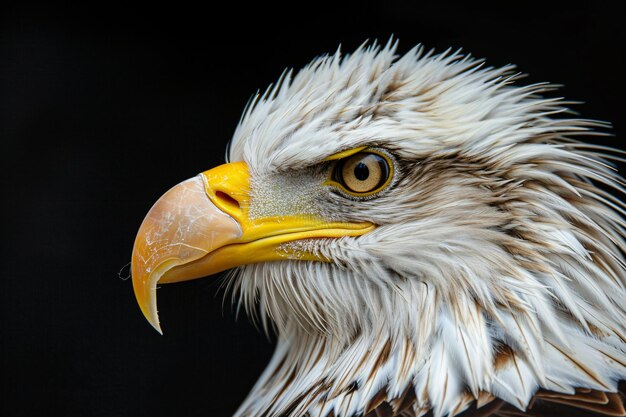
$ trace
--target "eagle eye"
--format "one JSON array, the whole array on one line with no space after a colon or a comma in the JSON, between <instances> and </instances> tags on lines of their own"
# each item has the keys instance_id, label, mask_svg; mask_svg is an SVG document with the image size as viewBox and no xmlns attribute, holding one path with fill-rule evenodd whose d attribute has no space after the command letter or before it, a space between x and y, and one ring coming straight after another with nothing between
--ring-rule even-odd
<instances>
[{"instance_id":1,"label":"eagle eye","mask_svg":"<svg viewBox=\"0 0 626 417\"><path fill-rule=\"evenodd\" d=\"M345 192L353 196L360 197L364 197L372 195L382 190L389 184L393 168L388 156L382 153L371 151L362 151L338 160L334 166L333 173L332 182L337 185Z\"/></svg>"}]
</instances>

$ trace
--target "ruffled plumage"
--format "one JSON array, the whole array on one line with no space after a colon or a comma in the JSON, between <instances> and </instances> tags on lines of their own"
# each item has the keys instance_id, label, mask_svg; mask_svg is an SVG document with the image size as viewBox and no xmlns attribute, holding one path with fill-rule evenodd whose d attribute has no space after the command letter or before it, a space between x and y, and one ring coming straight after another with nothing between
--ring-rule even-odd
<instances>
[{"instance_id":1,"label":"ruffled plumage","mask_svg":"<svg viewBox=\"0 0 626 417\"><path fill-rule=\"evenodd\" d=\"M623 192L622 180L609 163L617 154L599 145L580 142L578 137L599 135L604 123L572 117L564 100L541 96L555 88L547 83L518 87L513 66L495 69L459 52L432 53L419 46L399 58L395 44L364 46L350 55L321 56L295 75L287 70L275 86L250 100L229 148L230 161L245 160L251 169L253 216L287 214L296 208L332 220L373 222L378 228L362 237L293 242L289 249L322 253L331 263L288 261L243 266L231 278L234 297L266 330L275 329L278 339L275 355L236 416L281 416L426 415L519 415L522 409L536 416L575 405L578 414L605 411L607 415L624 415L622 401L616 393L619 381L626 378L626 285L624 205L608 191ZM394 155L398 175L391 186L375 198L357 201L320 189L321 165L330 154L362 146L382 147Z\"/></svg>"}]
</instances>

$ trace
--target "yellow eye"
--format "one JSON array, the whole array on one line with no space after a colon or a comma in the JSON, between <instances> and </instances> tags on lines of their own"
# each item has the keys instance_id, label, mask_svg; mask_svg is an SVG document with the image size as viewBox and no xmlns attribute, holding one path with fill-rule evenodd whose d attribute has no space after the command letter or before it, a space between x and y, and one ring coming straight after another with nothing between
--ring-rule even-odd
<instances>
[{"instance_id":1,"label":"yellow eye","mask_svg":"<svg viewBox=\"0 0 626 417\"><path fill-rule=\"evenodd\" d=\"M333 176L333 180L343 187L346 192L356 196L368 196L380 191L389 184L392 172L392 167L386 155L366 151L357 153L348 157L339 160L335 166Z\"/></svg>"}]
</instances>

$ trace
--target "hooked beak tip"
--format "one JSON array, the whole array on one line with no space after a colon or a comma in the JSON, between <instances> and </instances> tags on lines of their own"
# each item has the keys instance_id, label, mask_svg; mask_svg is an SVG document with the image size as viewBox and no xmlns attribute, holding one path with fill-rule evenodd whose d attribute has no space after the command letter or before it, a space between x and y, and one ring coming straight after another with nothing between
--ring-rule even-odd
<instances>
[{"instance_id":1,"label":"hooked beak tip","mask_svg":"<svg viewBox=\"0 0 626 417\"><path fill-rule=\"evenodd\" d=\"M133 249L131 264L132 283L137 301L144 316L157 331L162 334L157 311L157 286L159 282L173 282L177 280L191 279L197 276L172 279L169 273L174 268L191 263L202 258L216 248L241 235L241 228L235 220L216 207L207 194L200 174L177 185L164 194L153 206L144 219L138 232Z\"/></svg>"}]
</instances>

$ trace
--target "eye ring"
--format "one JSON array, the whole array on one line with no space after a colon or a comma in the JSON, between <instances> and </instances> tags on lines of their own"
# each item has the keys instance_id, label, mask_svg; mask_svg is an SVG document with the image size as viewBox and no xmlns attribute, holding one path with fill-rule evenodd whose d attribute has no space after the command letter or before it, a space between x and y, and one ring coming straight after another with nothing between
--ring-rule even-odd
<instances>
[{"instance_id":1,"label":"eye ring","mask_svg":"<svg viewBox=\"0 0 626 417\"><path fill-rule=\"evenodd\" d=\"M335 186L348 195L355 197L368 197L377 194L386 188L391 182L394 172L394 165L389 155L385 152L373 149L365 149L351 155L337 160L333 167L331 176L330 183Z\"/></svg>"}]
</instances>

